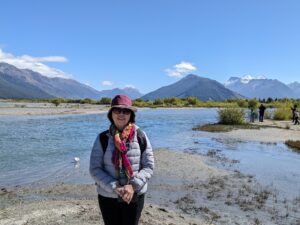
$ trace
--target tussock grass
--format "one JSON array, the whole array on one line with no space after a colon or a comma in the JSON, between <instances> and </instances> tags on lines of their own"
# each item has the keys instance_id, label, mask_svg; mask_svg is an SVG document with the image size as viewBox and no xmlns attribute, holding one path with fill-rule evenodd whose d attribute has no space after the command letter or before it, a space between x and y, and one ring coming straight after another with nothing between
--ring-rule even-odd
<instances>
[{"instance_id":1,"label":"tussock grass","mask_svg":"<svg viewBox=\"0 0 300 225\"><path fill-rule=\"evenodd\" d=\"M291 118L291 110L288 108L279 108L275 110L273 118L275 120L290 120Z\"/></svg>"},{"instance_id":2,"label":"tussock grass","mask_svg":"<svg viewBox=\"0 0 300 225\"><path fill-rule=\"evenodd\" d=\"M222 109L218 110L218 114L219 124L232 125L241 125L245 123L245 114L243 110L238 108L224 108L226 109Z\"/></svg>"}]
</instances>

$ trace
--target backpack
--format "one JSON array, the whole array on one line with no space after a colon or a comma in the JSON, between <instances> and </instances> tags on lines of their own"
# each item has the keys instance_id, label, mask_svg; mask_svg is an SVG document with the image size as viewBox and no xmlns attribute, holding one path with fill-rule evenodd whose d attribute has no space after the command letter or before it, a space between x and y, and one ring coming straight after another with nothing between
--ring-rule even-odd
<instances>
[{"instance_id":1,"label":"backpack","mask_svg":"<svg viewBox=\"0 0 300 225\"><path fill-rule=\"evenodd\" d=\"M141 152L141 156L147 147L147 141L144 133L139 129L136 130L137 134L137 137ZM108 138L107 134L109 133L109 130L107 130L102 132L101 132L99 136L99 140L103 150L103 156L105 153L107 148L108 142Z\"/></svg>"}]
</instances>

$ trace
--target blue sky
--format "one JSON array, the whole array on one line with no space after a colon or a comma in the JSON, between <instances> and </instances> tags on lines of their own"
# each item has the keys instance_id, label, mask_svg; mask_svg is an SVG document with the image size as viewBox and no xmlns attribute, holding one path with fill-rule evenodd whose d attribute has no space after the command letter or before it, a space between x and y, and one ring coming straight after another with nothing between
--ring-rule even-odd
<instances>
[{"instance_id":1,"label":"blue sky","mask_svg":"<svg viewBox=\"0 0 300 225\"><path fill-rule=\"evenodd\" d=\"M143 94L175 82L188 73L192 73L224 83L230 76L263 76L288 83L300 80L300 1L294 0L206 0L106 0L9 0L1 2L0 25L0 61L5 61L26 68L31 68L49 76L67 76L90 85L98 90L111 89L116 87L123 88L128 85L138 88Z\"/></svg>"}]
</instances>

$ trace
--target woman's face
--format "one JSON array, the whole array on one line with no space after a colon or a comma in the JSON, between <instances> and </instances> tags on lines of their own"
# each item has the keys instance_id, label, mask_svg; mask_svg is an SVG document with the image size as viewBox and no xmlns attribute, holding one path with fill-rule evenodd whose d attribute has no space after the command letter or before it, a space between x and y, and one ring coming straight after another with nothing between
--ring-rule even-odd
<instances>
[{"instance_id":1,"label":"woman's face","mask_svg":"<svg viewBox=\"0 0 300 225\"><path fill-rule=\"evenodd\" d=\"M131 110L124 108L113 108L112 111L112 119L114 123L118 130L123 130L124 128L129 122L131 114L132 113Z\"/></svg>"}]
</instances>

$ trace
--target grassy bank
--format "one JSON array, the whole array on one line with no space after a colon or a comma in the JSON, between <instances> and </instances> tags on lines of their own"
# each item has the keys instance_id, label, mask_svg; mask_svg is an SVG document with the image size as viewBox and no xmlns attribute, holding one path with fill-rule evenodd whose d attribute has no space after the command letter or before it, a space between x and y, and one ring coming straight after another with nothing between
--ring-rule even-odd
<instances>
[{"instance_id":1,"label":"grassy bank","mask_svg":"<svg viewBox=\"0 0 300 225\"><path fill-rule=\"evenodd\" d=\"M290 115L290 107L296 104L300 107L300 99L297 100L293 99L274 99L270 98L266 99L229 99L222 101L202 101L195 97L180 98L174 97L166 98L158 99L151 101L147 101L140 99L135 99L133 102L134 106L139 107L148 107L152 108L163 107L199 107L212 108L210 107L219 108L242 108L246 109L250 107L257 109L257 106L262 103L268 108L278 108L285 109ZM70 99L57 98L53 99L38 99L34 100L22 99L0 99L0 101L7 102L27 102L48 103L52 103L58 105L61 103L67 103L90 104L98 104L109 105L111 102L111 98L102 98L98 100L94 100L89 98L81 99ZM282 112L278 114L278 118L282 116Z\"/></svg>"},{"instance_id":2,"label":"grassy bank","mask_svg":"<svg viewBox=\"0 0 300 225\"><path fill-rule=\"evenodd\" d=\"M198 126L193 128L193 130L199 131L214 132L227 132L238 129L260 129L261 126L250 124L231 125L229 125L214 123L216 124L206 124Z\"/></svg>"},{"instance_id":3,"label":"grassy bank","mask_svg":"<svg viewBox=\"0 0 300 225\"><path fill-rule=\"evenodd\" d=\"M295 151L299 152L300 154L300 141L298 140L296 141L292 140L288 140L284 143Z\"/></svg>"}]
</instances>

